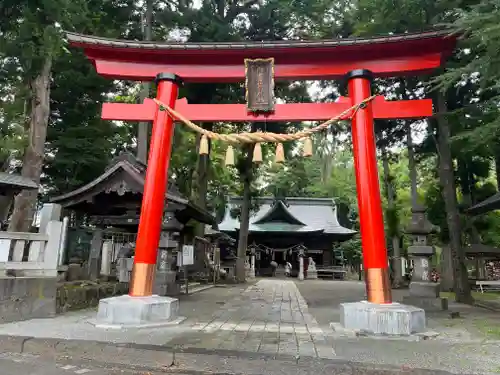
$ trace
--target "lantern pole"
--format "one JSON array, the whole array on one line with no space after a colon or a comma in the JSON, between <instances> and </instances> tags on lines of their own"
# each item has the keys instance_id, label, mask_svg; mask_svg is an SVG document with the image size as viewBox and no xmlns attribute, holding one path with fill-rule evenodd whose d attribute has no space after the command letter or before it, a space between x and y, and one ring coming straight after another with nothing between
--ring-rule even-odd
<instances>
[{"instance_id":1,"label":"lantern pole","mask_svg":"<svg viewBox=\"0 0 500 375\"><path fill-rule=\"evenodd\" d=\"M144 297L152 295L157 257L157 251L160 238L163 214L165 205L166 191L168 179L168 171L174 127L173 119L169 116L167 111L163 111L157 107L153 123L151 142L145 181L134 261L129 293L133 297ZM157 90L156 98L174 109L178 94L178 90L182 80L174 74L166 73L161 73L156 76Z\"/></svg>"},{"instance_id":2,"label":"lantern pole","mask_svg":"<svg viewBox=\"0 0 500 375\"><path fill-rule=\"evenodd\" d=\"M381 198L380 192L372 107L372 103L366 103L355 112L352 121L352 137L355 168L363 257L367 298L369 302L380 304L388 304L392 302L391 289L388 272L388 263ZM371 83L374 75L369 70L353 70L347 74L349 96L353 105L371 96Z\"/></svg>"}]
</instances>

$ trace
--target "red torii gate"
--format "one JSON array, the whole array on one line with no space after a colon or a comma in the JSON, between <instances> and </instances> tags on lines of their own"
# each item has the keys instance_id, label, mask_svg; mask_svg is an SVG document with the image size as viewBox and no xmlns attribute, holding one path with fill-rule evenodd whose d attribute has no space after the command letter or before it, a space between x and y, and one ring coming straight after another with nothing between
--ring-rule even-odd
<instances>
[{"instance_id":1,"label":"red torii gate","mask_svg":"<svg viewBox=\"0 0 500 375\"><path fill-rule=\"evenodd\" d=\"M68 33L68 39L72 46L82 47L89 59L93 61L98 73L108 78L144 81L156 80L158 100L175 109L192 121L298 121L330 119L371 96L371 82L373 77L390 77L428 73L440 66L455 47L456 39L445 30L412 34L394 35L385 37L310 41L209 43L166 43L125 41ZM428 117L432 115L432 100L387 101L382 97L378 97L357 111L352 120L352 135L364 265L368 301L375 303L392 303L388 274L388 263L378 176L373 119L404 119ZM166 111L161 111L150 98L141 104L103 103L102 119L110 120L153 121L153 127L130 292L130 296L151 296L164 204L167 175L173 131L173 121ZM292 80L347 79L349 97L342 97L334 103L277 104L273 113L261 114L250 113L244 104L190 104L184 99L177 99L179 85L183 82L214 83L227 82L243 82L245 78L245 59L266 58L274 57L275 65L274 76L276 80Z\"/></svg>"}]
</instances>

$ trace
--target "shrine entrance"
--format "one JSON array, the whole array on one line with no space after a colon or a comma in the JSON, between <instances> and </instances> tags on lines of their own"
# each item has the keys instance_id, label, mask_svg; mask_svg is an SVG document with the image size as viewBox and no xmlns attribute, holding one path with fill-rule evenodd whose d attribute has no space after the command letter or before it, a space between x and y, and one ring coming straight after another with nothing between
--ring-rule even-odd
<instances>
[{"instance_id":1,"label":"shrine entrance","mask_svg":"<svg viewBox=\"0 0 500 375\"><path fill-rule=\"evenodd\" d=\"M141 211L130 296L151 296L165 196L165 192L174 125L174 121L179 121L206 137L234 143L256 143L256 149L261 142L277 142L277 160L282 152L281 142L302 139L307 143L310 135L341 120L352 120L352 137L367 295L368 301L378 304L392 303L388 272L388 263L377 164L373 119L414 119L432 116L432 101L428 99L419 100L387 101L382 96L372 96L371 85L374 78L393 77L430 72L440 66L446 56L451 53L455 45L455 37L450 37L448 31L434 31L416 34L394 35L389 37L311 41L258 42L189 44L185 43L152 43L115 40L68 33L68 39L73 46L82 47L93 62L98 73L109 78L144 81L155 80L157 87L156 99L139 104L104 103L102 119L130 121L153 121L153 129ZM339 97L335 103L306 103L274 104L274 80L326 80L341 79L347 82L348 97ZM190 104L184 99L177 99L181 82L215 83L245 82L247 104ZM193 122L325 121L321 125L292 134L252 133L226 135L205 132ZM203 138L200 147L203 153Z\"/></svg>"}]
</instances>

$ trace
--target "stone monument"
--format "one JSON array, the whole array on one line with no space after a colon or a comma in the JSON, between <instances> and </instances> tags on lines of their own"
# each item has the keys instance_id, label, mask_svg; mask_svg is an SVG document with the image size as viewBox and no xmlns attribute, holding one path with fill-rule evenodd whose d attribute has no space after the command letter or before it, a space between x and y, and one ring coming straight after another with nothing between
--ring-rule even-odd
<instances>
[{"instance_id":1,"label":"stone monument","mask_svg":"<svg viewBox=\"0 0 500 375\"><path fill-rule=\"evenodd\" d=\"M412 239L412 245L408 247L408 253L413 263L413 273L409 288L409 296L404 297L404 302L429 310L441 309L439 294L440 287L439 283L431 282L431 274L430 259L435 253L435 248L428 244L428 236L432 233L436 232L437 228L431 223L427 219L425 206L417 206L412 209L412 219L405 232L410 235Z\"/></svg>"},{"instance_id":2,"label":"stone monument","mask_svg":"<svg viewBox=\"0 0 500 375\"><path fill-rule=\"evenodd\" d=\"M318 277L317 271L314 260L313 261L312 257L309 257L308 260L308 266L307 275L307 279L317 279Z\"/></svg>"}]
</instances>

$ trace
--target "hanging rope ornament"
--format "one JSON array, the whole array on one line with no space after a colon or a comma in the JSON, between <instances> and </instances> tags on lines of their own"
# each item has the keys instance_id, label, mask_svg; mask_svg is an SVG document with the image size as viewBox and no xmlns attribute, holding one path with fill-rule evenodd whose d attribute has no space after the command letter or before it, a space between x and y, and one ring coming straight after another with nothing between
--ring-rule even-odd
<instances>
[{"instance_id":1,"label":"hanging rope ornament","mask_svg":"<svg viewBox=\"0 0 500 375\"><path fill-rule=\"evenodd\" d=\"M201 135L199 153L203 155L208 155L209 151L208 140L217 140L230 143L226 152L226 166L234 165L234 152L233 145L254 143L253 162L258 163L263 162L261 144L263 142L273 142L277 144L276 148L275 163L283 163L285 160L284 150L282 142L299 140L304 139L303 154L304 157L312 156L312 144L311 135L324 130L334 123L347 118L352 119L353 117L360 108L365 108L367 104L377 97L374 95L347 109L338 115L314 127L300 131L295 133L285 134L266 132L249 132L225 134L212 132L197 125L172 108L157 99L152 99L162 111L167 111L170 117L175 121L179 121L183 123L191 129Z\"/></svg>"},{"instance_id":2,"label":"hanging rope ornament","mask_svg":"<svg viewBox=\"0 0 500 375\"><path fill-rule=\"evenodd\" d=\"M278 143L276 146L275 157L275 162L278 163L284 163L285 159L284 152L283 144L282 143Z\"/></svg>"},{"instance_id":3,"label":"hanging rope ornament","mask_svg":"<svg viewBox=\"0 0 500 375\"><path fill-rule=\"evenodd\" d=\"M234 149L232 145L228 145L226 152L225 161L225 165L228 166L234 166L235 164Z\"/></svg>"},{"instance_id":4,"label":"hanging rope ornament","mask_svg":"<svg viewBox=\"0 0 500 375\"><path fill-rule=\"evenodd\" d=\"M304 142L302 155L305 157L311 157L313 154L313 148L312 139L309 137L307 137Z\"/></svg>"},{"instance_id":5,"label":"hanging rope ornament","mask_svg":"<svg viewBox=\"0 0 500 375\"><path fill-rule=\"evenodd\" d=\"M208 137L205 135L204 134L201 138L200 142L199 153L201 155L207 155L209 154Z\"/></svg>"},{"instance_id":6,"label":"hanging rope ornament","mask_svg":"<svg viewBox=\"0 0 500 375\"><path fill-rule=\"evenodd\" d=\"M263 159L262 154L262 150L260 142L256 142L253 151L253 157L252 161L257 164L258 164L262 163Z\"/></svg>"}]
</instances>

